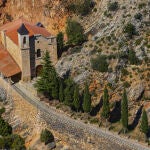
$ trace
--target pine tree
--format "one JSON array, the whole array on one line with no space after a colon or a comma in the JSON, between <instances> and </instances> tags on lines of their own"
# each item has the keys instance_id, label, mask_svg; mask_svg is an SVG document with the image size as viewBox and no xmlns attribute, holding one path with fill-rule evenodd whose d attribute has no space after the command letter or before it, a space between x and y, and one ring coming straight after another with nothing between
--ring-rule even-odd
<instances>
[{"instance_id":1,"label":"pine tree","mask_svg":"<svg viewBox=\"0 0 150 150\"><path fill-rule=\"evenodd\" d=\"M89 92L89 88L87 84L85 86L84 93L83 106L83 107L84 112L88 112L87 113L91 111L91 96Z\"/></svg>"},{"instance_id":2,"label":"pine tree","mask_svg":"<svg viewBox=\"0 0 150 150\"><path fill-rule=\"evenodd\" d=\"M50 57L48 52L47 50L43 58L42 67L43 65L42 70L40 76L40 77L37 81L35 85L35 86L39 92L43 93L49 96L50 98L51 94L51 83L52 79L51 76L52 70L54 70L50 60Z\"/></svg>"},{"instance_id":3,"label":"pine tree","mask_svg":"<svg viewBox=\"0 0 150 150\"><path fill-rule=\"evenodd\" d=\"M123 97L122 95L121 109L121 117L122 125L125 133L126 130L127 132L128 126L128 101L126 91L124 88Z\"/></svg>"},{"instance_id":4,"label":"pine tree","mask_svg":"<svg viewBox=\"0 0 150 150\"><path fill-rule=\"evenodd\" d=\"M106 120L107 119L109 118L110 111L109 102L109 97L107 88L104 89L103 102L102 114L102 118L103 116Z\"/></svg>"},{"instance_id":5,"label":"pine tree","mask_svg":"<svg viewBox=\"0 0 150 150\"><path fill-rule=\"evenodd\" d=\"M40 77L37 81L35 85L35 86L39 92L40 92L51 98L53 98L57 99L58 97L58 77L54 67L53 67L51 62L50 59L49 53L47 50L43 58L42 67L43 65L42 70L40 76Z\"/></svg>"},{"instance_id":6,"label":"pine tree","mask_svg":"<svg viewBox=\"0 0 150 150\"><path fill-rule=\"evenodd\" d=\"M64 100L64 90L63 81L60 80L59 89L59 98L60 102L63 102Z\"/></svg>"},{"instance_id":7,"label":"pine tree","mask_svg":"<svg viewBox=\"0 0 150 150\"><path fill-rule=\"evenodd\" d=\"M146 136L147 134L149 129L148 124L148 119L147 114L145 110L144 109L142 114L141 127L140 125L141 132L143 132Z\"/></svg>"},{"instance_id":8,"label":"pine tree","mask_svg":"<svg viewBox=\"0 0 150 150\"><path fill-rule=\"evenodd\" d=\"M73 104L76 110L78 111L80 107L80 101L79 88L77 84L75 87L74 94L73 98L74 98Z\"/></svg>"}]
</instances>

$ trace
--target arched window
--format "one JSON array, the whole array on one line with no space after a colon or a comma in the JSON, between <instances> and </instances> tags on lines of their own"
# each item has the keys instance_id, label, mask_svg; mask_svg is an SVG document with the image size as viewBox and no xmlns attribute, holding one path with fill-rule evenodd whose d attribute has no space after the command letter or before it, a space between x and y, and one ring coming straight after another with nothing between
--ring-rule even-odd
<instances>
[{"instance_id":1,"label":"arched window","mask_svg":"<svg viewBox=\"0 0 150 150\"><path fill-rule=\"evenodd\" d=\"M23 44L26 44L26 37L23 37Z\"/></svg>"},{"instance_id":2,"label":"arched window","mask_svg":"<svg viewBox=\"0 0 150 150\"><path fill-rule=\"evenodd\" d=\"M41 57L41 50L39 49L37 49L37 58L40 57Z\"/></svg>"}]
</instances>

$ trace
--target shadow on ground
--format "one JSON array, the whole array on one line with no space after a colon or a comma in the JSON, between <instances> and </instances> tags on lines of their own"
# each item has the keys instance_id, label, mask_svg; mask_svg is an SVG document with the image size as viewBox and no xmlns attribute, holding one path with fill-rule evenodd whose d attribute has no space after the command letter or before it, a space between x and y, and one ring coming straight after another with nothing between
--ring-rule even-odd
<instances>
[{"instance_id":1,"label":"shadow on ground","mask_svg":"<svg viewBox=\"0 0 150 150\"><path fill-rule=\"evenodd\" d=\"M138 124L141 117L143 106L144 105L140 106L133 121L129 126L129 130L134 130Z\"/></svg>"},{"instance_id":2,"label":"shadow on ground","mask_svg":"<svg viewBox=\"0 0 150 150\"><path fill-rule=\"evenodd\" d=\"M115 103L115 107L114 108L111 112L110 115L109 122L114 123L118 122L121 118L121 101L119 101Z\"/></svg>"},{"instance_id":3,"label":"shadow on ground","mask_svg":"<svg viewBox=\"0 0 150 150\"><path fill-rule=\"evenodd\" d=\"M97 114L100 110L103 104L103 102L102 98L101 98L99 103L94 107L92 109L90 113L91 116L96 116Z\"/></svg>"}]
</instances>

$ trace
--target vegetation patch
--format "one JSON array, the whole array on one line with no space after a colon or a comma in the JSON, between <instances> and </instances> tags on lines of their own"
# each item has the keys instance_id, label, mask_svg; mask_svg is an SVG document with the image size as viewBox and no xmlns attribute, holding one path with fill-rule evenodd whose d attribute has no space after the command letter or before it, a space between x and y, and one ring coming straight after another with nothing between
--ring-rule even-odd
<instances>
[{"instance_id":1,"label":"vegetation patch","mask_svg":"<svg viewBox=\"0 0 150 150\"><path fill-rule=\"evenodd\" d=\"M118 2L112 2L108 3L108 10L110 11L114 11L118 10L119 7Z\"/></svg>"},{"instance_id":2,"label":"vegetation patch","mask_svg":"<svg viewBox=\"0 0 150 150\"><path fill-rule=\"evenodd\" d=\"M44 142L45 144L45 145L49 143L54 142L54 136L53 135L49 130L45 129L43 130L42 131L40 137L41 142Z\"/></svg>"},{"instance_id":3,"label":"vegetation patch","mask_svg":"<svg viewBox=\"0 0 150 150\"><path fill-rule=\"evenodd\" d=\"M99 55L95 58L91 59L92 68L95 70L102 72L107 72L108 70L108 66L107 57L103 55Z\"/></svg>"}]
</instances>

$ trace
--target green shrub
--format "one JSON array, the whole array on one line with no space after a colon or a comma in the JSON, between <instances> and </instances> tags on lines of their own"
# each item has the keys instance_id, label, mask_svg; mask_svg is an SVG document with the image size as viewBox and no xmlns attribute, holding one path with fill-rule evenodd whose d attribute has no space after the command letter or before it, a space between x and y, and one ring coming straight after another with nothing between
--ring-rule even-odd
<instances>
[{"instance_id":1,"label":"green shrub","mask_svg":"<svg viewBox=\"0 0 150 150\"><path fill-rule=\"evenodd\" d=\"M99 123L99 120L96 118L91 118L90 121L91 124L95 124Z\"/></svg>"},{"instance_id":2,"label":"green shrub","mask_svg":"<svg viewBox=\"0 0 150 150\"><path fill-rule=\"evenodd\" d=\"M97 8L93 8L95 9L92 11L97 12Z\"/></svg>"},{"instance_id":3,"label":"green shrub","mask_svg":"<svg viewBox=\"0 0 150 150\"><path fill-rule=\"evenodd\" d=\"M129 50L129 52L128 59L131 65L136 65L140 64L140 61L136 56L135 52L133 50Z\"/></svg>"},{"instance_id":4,"label":"green shrub","mask_svg":"<svg viewBox=\"0 0 150 150\"><path fill-rule=\"evenodd\" d=\"M118 7L118 2L111 2L109 3L108 4L108 10L110 11L114 11L118 10L119 6Z\"/></svg>"},{"instance_id":5,"label":"green shrub","mask_svg":"<svg viewBox=\"0 0 150 150\"><path fill-rule=\"evenodd\" d=\"M53 135L49 130L45 129L46 130L42 130L40 137L41 142L44 142L45 144L45 145L54 141L54 136Z\"/></svg>"},{"instance_id":6,"label":"green shrub","mask_svg":"<svg viewBox=\"0 0 150 150\"><path fill-rule=\"evenodd\" d=\"M121 72L123 76L126 76L130 73L126 70L128 69L123 68L122 67Z\"/></svg>"},{"instance_id":7,"label":"green shrub","mask_svg":"<svg viewBox=\"0 0 150 150\"><path fill-rule=\"evenodd\" d=\"M135 36L136 34L136 29L134 25L130 23L128 23L128 25L127 23L123 29L123 32L127 34L129 38L132 38L134 34Z\"/></svg>"},{"instance_id":8,"label":"green shrub","mask_svg":"<svg viewBox=\"0 0 150 150\"><path fill-rule=\"evenodd\" d=\"M139 9L141 9L145 7L146 5L146 3L140 3L138 6Z\"/></svg>"},{"instance_id":9,"label":"green shrub","mask_svg":"<svg viewBox=\"0 0 150 150\"><path fill-rule=\"evenodd\" d=\"M67 23L66 32L68 39L68 43L72 45L77 45L83 43L83 42L85 39L84 31L83 28L78 22L68 19Z\"/></svg>"},{"instance_id":10,"label":"green shrub","mask_svg":"<svg viewBox=\"0 0 150 150\"><path fill-rule=\"evenodd\" d=\"M140 13L138 13L134 15L134 18L138 20L142 20L142 14Z\"/></svg>"},{"instance_id":11,"label":"green shrub","mask_svg":"<svg viewBox=\"0 0 150 150\"><path fill-rule=\"evenodd\" d=\"M104 14L104 16L112 18L110 17L112 17L111 13L108 13L108 11L105 11Z\"/></svg>"},{"instance_id":12,"label":"green shrub","mask_svg":"<svg viewBox=\"0 0 150 150\"><path fill-rule=\"evenodd\" d=\"M12 134L12 127L8 124L10 123L5 122L0 116L0 135L3 136L7 136L11 134Z\"/></svg>"},{"instance_id":13,"label":"green shrub","mask_svg":"<svg viewBox=\"0 0 150 150\"><path fill-rule=\"evenodd\" d=\"M4 107L0 109L0 116L5 112L5 108Z\"/></svg>"},{"instance_id":14,"label":"green shrub","mask_svg":"<svg viewBox=\"0 0 150 150\"><path fill-rule=\"evenodd\" d=\"M98 55L96 58L92 59L91 60L92 68L95 70L102 72L107 72L108 70L108 65L106 56L102 55Z\"/></svg>"},{"instance_id":15,"label":"green shrub","mask_svg":"<svg viewBox=\"0 0 150 150\"><path fill-rule=\"evenodd\" d=\"M70 4L68 7L68 10L72 12L77 14L78 15L85 16L89 14L94 6L94 2L93 4L92 0L82 0L82 1ZM96 8L93 10L96 11Z\"/></svg>"},{"instance_id":16,"label":"green shrub","mask_svg":"<svg viewBox=\"0 0 150 150\"><path fill-rule=\"evenodd\" d=\"M25 144L25 140L18 135L14 134L11 135L3 137L0 138L0 149L7 149L22 150L26 150Z\"/></svg>"},{"instance_id":17,"label":"green shrub","mask_svg":"<svg viewBox=\"0 0 150 150\"><path fill-rule=\"evenodd\" d=\"M136 46L140 45L143 39L144 38L140 38L135 41Z\"/></svg>"},{"instance_id":18,"label":"green shrub","mask_svg":"<svg viewBox=\"0 0 150 150\"><path fill-rule=\"evenodd\" d=\"M123 84L123 85L125 88L129 88L131 86L129 82L125 81Z\"/></svg>"}]
</instances>

